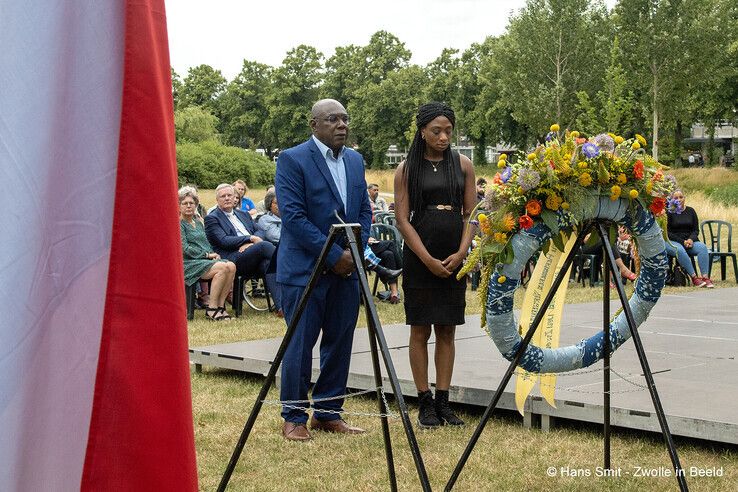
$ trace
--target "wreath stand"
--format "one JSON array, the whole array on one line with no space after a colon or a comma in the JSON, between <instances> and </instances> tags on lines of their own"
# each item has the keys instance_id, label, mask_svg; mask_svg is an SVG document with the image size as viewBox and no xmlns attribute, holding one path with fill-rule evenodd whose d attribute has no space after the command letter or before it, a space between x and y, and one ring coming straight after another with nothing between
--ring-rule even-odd
<instances>
[{"instance_id":1,"label":"wreath stand","mask_svg":"<svg viewBox=\"0 0 738 492\"><path fill-rule=\"evenodd\" d=\"M611 470L610 441L610 309L610 278L616 267L614 255L609 240L607 221L596 219L587 222L579 233L575 243L567 257L563 266L555 278L550 289L496 390L493 398L483 414L481 419L446 485L445 490L450 491L456 482L499 400L522 356L529 344L545 313L561 283L568 275L569 269L579 248L583 244L585 235L593 230L598 234L602 242L604 267L603 282L603 322L604 340L603 397L604 415L603 419L604 443L604 469ZM638 331L623 286L620 282L616 282L616 288L640 362L643 372L672 463L680 490L688 491L684 470L681 466L673 440Z\"/></svg>"},{"instance_id":2,"label":"wreath stand","mask_svg":"<svg viewBox=\"0 0 738 492\"><path fill-rule=\"evenodd\" d=\"M345 236L359 277L360 287L360 296L364 303L366 310L370 347L380 413L391 491L397 491L397 483L388 420L388 407L382 393L382 375L379 363L378 344L388 374L392 390L397 400L400 415L422 488L426 492L431 490L427 474L409 416L407 408L376 309L363 266L363 256L358 249L356 237L360 237L361 226L357 224L344 224L332 224L329 234L306 287L299 302L294 316L288 326L286 333L270 367L266 378L233 452L217 490L223 492L226 488L277 372L288 346L296 331L296 327L302 316L308 300L325 268L325 262L330 249L340 236Z\"/></svg>"}]
</instances>

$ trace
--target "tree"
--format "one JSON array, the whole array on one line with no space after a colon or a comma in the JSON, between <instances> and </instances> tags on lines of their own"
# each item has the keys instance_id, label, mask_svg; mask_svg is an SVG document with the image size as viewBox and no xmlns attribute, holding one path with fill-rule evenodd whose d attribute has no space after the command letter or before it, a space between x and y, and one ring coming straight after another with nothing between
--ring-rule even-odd
<instances>
[{"instance_id":1,"label":"tree","mask_svg":"<svg viewBox=\"0 0 738 492\"><path fill-rule=\"evenodd\" d=\"M171 68L172 89L173 99L173 105L175 110L178 108L180 95L182 88L182 82L180 77L175 70Z\"/></svg>"},{"instance_id":2,"label":"tree","mask_svg":"<svg viewBox=\"0 0 738 492\"><path fill-rule=\"evenodd\" d=\"M576 117L576 92L584 91L591 95L601 84L611 37L611 30L607 21L607 13L602 3L585 0L528 0L524 9L517 15L511 18L507 33L501 41L495 54L502 77L499 81L500 95L513 111L514 120L528 127L539 135L545 134L550 124L557 121L563 128L573 125Z\"/></svg>"},{"instance_id":3,"label":"tree","mask_svg":"<svg viewBox=\"0 0 738 492\"><path fill-rule=\"evenodd\" d=\"M225 89L227 81L220 71L204 64L189 69L188 73L183 82L180 97L179 106L184 107L195 105L207 108L216 115L218 110L216 101Z\"/></svg>"},{"instance_id":4,"label":"tree","mask_svg":"<svg viewBox=\"0 0 738 492\"><path fill-rule=\"evenodd\" d=\"M602 90L598 91L594 99L590 99L589 94L583 90L577 93L578 100L577 108L579 112L576 123L576 128L589 134L593 134L603 131L617 132L623 134L633 134L631 126L633 121L634 103L634 97L632 91L628 89L627 77L620 60L621 56L617 36L611 48L610 59L610 64L605 72L603 79L604 86Z\"/></svg>"},{"instance_id":5,"label":"tree","mask_svg":"<svg viewBox=\"0 0 738 492\"><path fill-rule=\"evenodd\" d=\"M241 71L228 85L225 92L220 98L218 104L221 121L221 130L225 143L242 147L264 147L271 156L269 145L263 135L263 126L268 116L267 97L271 83L272 68L267 65L252 61L244 60Z\"/></svg>"},{"instance_id":6,"label":"tree","mask_svg":"<svg viewBox=\"0 0 738 492\"><path fill-rule=\"evenodd\" d=\"M424 99L432 101L444 102L455 108L457 107L457 102L459 98L460 84L460 73L461 61L458 56L458 50L448 48L444 48L440 56L426 66L426 71L428 82Z\"/></svg>"},{"instance_id":7,"label":"tree","mask_svg":"<svg viewBox=\"0 0 738 492\"><path fill-rule=\"evenodd\" d=\"M218 122L217 118L206 109L196 106L190 106L182 109L176 110L174 115L176 143L189 142L195 143L207 141L218 141L218 136L216 128Z\"/></svg>"},{"instance_id":8,"label":"tree","mask_svg":"<svg viewBox=\"0 0 738 492\"><path fill-rule=\"evenodd\" d=\"M364 82L362 79L362 72L365 68L364 48L353 45L347 45L349 46L337 47L333 56L328 59L325 64L325 80L321 88L321 97L326 98L336 99L347 107L356 94L359 92Z\"/></svg>"},{"instance_id":9,"label":"tree","mask_svg":"<svg viewBox=\"0 0 738 492\"><path fill-rule=\"evenodd\" d=\"M318 98L320 85L322 81L322 61L323 55L312 46L301 45L288 52L281 66L274 71L273 83L267 97L268 114L264 127L265 144L272 148L287 148L304 141L309 132L308 121L311 108Z\"/></svg>"},{"instance_id":10,"label":"tree","mask_svg":"<svg viewBox=\"0 0 738 492\"><path fill-rule=\"evenodd\" d=\"M693 39L686 35L690 30L691 20L685 9L688 2L681 0L621 0L615 8L616 29L624 55L623 64L633 85L632 89L637 100L641 102L645 111L651 115L652 143L652 156L658 160L659 154L659 131L665 116L672 122L676 121L688 106L687 90L687 82L690 76L690 68L687 54L694 49Z\"/></svg>"},{"instance_id":11,"label":"tree","mask_svg":"<svg viewBox=\"0 0 738 492\"><path fill-rule=\"evenodd\" d=\"M352 116L351 130L359 144L359 148L368 163L374 167L384 168L385 155L390 145L395 144L402 148L409 146L409 139L405 132L412 122L423 97L423 89L427 82L424 71L419 67L414 65L391 73L379 84L370 84L350 103L349 112Z\"/></svg>"}]
</instances>

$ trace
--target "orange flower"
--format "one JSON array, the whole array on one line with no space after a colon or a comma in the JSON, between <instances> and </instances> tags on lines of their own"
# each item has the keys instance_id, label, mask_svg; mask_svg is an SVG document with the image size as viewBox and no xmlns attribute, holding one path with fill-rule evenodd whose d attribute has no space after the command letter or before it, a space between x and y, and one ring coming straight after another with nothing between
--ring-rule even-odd
<instances>
[{"instance_id":1,"label":"orange flower","mask_svg":"<svg viewBox=\"0 0 738 492\"><path fill-rule=\"evenodd\" d=\"M634 164L633 169L633 176L637 179L642 179L644 175L644 165L642 161L641 160L637 160Z\"/></svg>"},{"instance_id":2,"label":"orange flower","mask_svg":"<svg viewBox=\"0 0 738 492\"><path fill-rule=\"evenodd\" d=\"M532 216L536 216L540 214L542 209L542 205L540 201L536 199L530 199L526 204L526 212Z\"/></svg>"},{"instance_id":3,"label":"orange flower","mask_svg":"<svg viewBox=\"0 0 738 492\"><path fill-rule=\"evenodd\" d=\"M665 199L661 197L656 197L649 206L649 210L656 216L661 215L665 209L666 203Z\"/></svg>"},{"instance_id":4,"label":"orange flower","mask_svg":"<svg viewBox=\"0 0 738 492\"><path fill-rule=\"evenodd\" d=\"M515 220L512 214L508 213L506 213L502 220L501 228L505 231L508 232L512 230L515 226Z\"/></svg>"},{"instance_id":5,"label":"orange flower","mask_svg":"<svg viewBox=\"0 0 738 492\"><path fill-rule=\"evenodd\" d=\"M518 221L521 228L522 229L529 229L533 226L533 222L532 218L528 215L527 214L519 217Z\"/></svg>"},{"instance_id":6,"label":"orange flower","mask_svg":"<svg viewBox=\"0 0 738 492\"><path fill-rule=\"evenodd\" d=\"M502 180L501 175L498 171L493 178L493 183L499 185L505 184L504 183Z\"/></svg>"}]
</instances>

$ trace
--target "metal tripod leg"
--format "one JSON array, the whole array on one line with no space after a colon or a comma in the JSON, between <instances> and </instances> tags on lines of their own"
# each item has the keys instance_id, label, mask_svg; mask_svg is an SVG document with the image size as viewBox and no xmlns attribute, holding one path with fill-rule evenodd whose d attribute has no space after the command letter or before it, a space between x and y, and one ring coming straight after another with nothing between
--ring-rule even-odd
<instances>
[{"instance_id":1,"label":"metal tripod leg","mask_svg":"<svg viewBox=\"0 0 738 492\"><path fill-rule=\"evenodd\" d=\"M299 301L297 309L293 318L289 324L284 337L276 354L251 412L247 420L217 489L219 492L223 492L226 488L252 429L275 377L277 371L281 363L288 346L296 330L297 325L305 309L307 302L319 279L322 274L323 269L328 252L337 239L337 233L332 229L323 248L303 294Z\"/></svg>"},{"instance_id":2,"label":"metal tripod leg","mask_svg":"<svg viewBox=\"0 0 738 492\"><path fill-rule=\"evenodd\" d=\"M562 281L568 277L568 271L586 234L592 226L588 225L580 232L572 249L568 255L560 271L556 276L548 293L540 307L517 351L496 390L493 399L485 410L478 425L446 485L445 490L450 492L467 461L488 421L523 354L528 346L556 293Z\"/></svg>"},{"instance_id":3,"label":"metal tripod leg","mask_svg":"<svg viewBox=\"0 0 738 492\"><path fill-rule=\"evenodd\" d=\"M654 381L640 336L622 284L618 282L616 287L628 324L650 394L675 472L680 491L688 491L684 470L681 466L676 449ZM607 238L607 232L602 223L597 223L598 232L602 239L606 255L607 268L614 272L615 266L614 254Z\"/></svg>"},{"instance_id":4,"label":"metal tripod leg","mask_svg":"<svg viewBox=\"0 0 738 492\"><path fill-rule=\"evenodd\" d=\"M338 234L346 234L353 259L359 275L361 292L366 302L367 316L369 322L369 331L375 377L382 413L387 414L387 409L381 396L381 371L378 364L377 343L378 341L394 392L397 397L401 415L423 490L430 491L429 481L409 419L407 409L378 317L363 269L363 256L359 254L354 230L359 224L342 224L332 226L328 237L305 289L301 297L295 314L289 325L262 387L230 459L217 490L223 492L226 488L252 429L280 365L309 299L322 273L328 252L337 239ZM397 490L396 479L387 417L383 417L382 424L391 486L392 490Z\"/></svg>"},{"instance_id":5,"label":"metal tripod leg","mask_svg":"<svg viewBox=\"0 0 738 492\"><path fill-rule=\"evenodd\" d=\"M381 388L381 372L379 368L376 348L377 342L381 351L392 389L397 401L402 422L414 461L422 489L427 492L431 491L429 480L412 426L407 408L381 325L363 267L363 256L359 251L355 237L349 236L349 247L359 274L360 286L365 303L374 368L377 387ZM394 469L388 424L385 416L382 420L383 431L385 435L385 445L391 484L396 491L396 481L394 477ZM384 403L379 393L380 409L384 408ZM385 408L381 413L387 413Z\"/></svg>"}]
</instances>

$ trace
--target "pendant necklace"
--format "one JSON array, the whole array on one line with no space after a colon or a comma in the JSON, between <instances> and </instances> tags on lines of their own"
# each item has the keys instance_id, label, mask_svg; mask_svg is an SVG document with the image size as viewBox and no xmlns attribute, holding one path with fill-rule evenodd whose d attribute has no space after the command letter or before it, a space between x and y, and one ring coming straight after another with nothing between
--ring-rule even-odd
<instances>
[{"instance_id":1,"label":"pendant necklace","mask_svg":"<svg viewBox=\"0 0 738 492\"><path fill-rule=\"evenodd\" d=\"M441 164L444 160L445 159L442 159L438 161L432 161L428 159L426 159L433 167L433 171L436 172L438 171L437 166Z\"/></svg>"}]
</instances>

